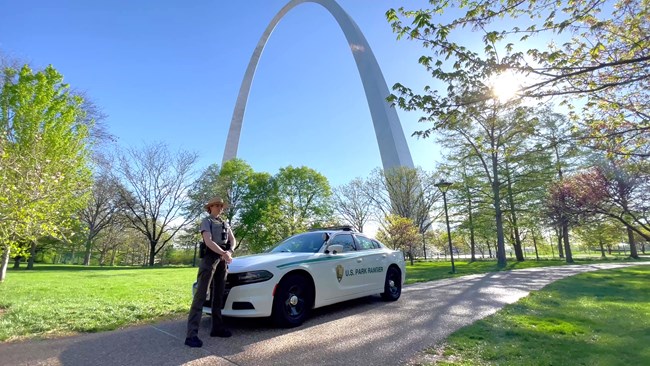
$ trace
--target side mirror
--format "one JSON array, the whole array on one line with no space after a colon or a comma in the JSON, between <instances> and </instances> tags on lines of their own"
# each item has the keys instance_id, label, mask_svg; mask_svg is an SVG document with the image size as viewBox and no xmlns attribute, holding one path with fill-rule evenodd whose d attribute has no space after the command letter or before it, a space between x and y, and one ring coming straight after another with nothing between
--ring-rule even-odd
<instances>
[{"instance_id":1,"label":"side mirror","mask_svg":"<svg viewBox=\"0 0 650 366\"><path fill-rule=\"evenodd\" d=\"M329 254L333 254L342 253L344 248L343 249L343 245L338 244L335 244L328 246L325 252Z\"/></svg>"}]
</instances>

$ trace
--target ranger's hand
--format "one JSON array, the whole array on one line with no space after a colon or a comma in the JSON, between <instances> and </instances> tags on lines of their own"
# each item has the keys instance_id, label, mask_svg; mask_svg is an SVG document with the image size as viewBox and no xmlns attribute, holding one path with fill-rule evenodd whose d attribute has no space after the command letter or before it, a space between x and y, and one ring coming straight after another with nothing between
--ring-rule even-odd
<instances>
[{"instance_id":1,"label":"ranger's hand","mask_svg":"<svg viewBox=\"0 0 650 366\"><path fill-rule=\"evenodd\" d=\"M230 251L225 251L225 253L221 256L224 261L228 264L230 264L232 261L232 255Z\"/></svg>"}]
</instances>

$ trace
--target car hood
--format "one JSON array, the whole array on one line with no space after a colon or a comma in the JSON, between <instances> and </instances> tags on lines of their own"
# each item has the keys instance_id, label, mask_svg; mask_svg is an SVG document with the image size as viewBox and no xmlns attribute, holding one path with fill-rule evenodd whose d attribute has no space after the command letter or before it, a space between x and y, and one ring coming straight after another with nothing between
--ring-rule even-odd
<instances>
[{"instance_id":1,"label":"car hood","mask_svg":"<svg viewBox=\"0 0 650 366\"><path fill-rule=\"evenodd\" d=\"M229 264L228 269L229 272L239 272L253 270L265 269L270 270L277 267L275 266L308 259L317 255L316 253L296 253L282 252L280 253L265 253L233 258L233 261Z\"/></svg>"}]
</instances>

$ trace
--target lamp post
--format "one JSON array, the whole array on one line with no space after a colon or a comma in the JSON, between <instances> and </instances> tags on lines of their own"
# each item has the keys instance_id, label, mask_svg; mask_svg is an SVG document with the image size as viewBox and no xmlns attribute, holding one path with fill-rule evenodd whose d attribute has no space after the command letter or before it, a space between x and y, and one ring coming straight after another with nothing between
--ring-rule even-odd
<instances>
[{"instance_id":1,"label":"lamp post","mask_svg":"<svg viewBox=\"0 0 650 366\"><path fill-rule=\"evenodd\" d=\"M445 214L447 231L448 235L448 239L452 269L451 273L455 273L455 267L454 262L452 245L451 238L449 221L448 214L446 197L446 193L449 188L453 183L442 180L434 185L443 193L443 199Z\"/></svg>"}]
</instances>

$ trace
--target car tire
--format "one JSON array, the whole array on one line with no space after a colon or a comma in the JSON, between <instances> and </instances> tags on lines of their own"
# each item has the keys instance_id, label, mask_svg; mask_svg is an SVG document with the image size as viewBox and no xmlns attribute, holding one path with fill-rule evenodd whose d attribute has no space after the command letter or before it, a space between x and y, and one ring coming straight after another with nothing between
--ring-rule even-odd
<instances>
[{"instance_id":1,"label":"car tire","mask_svg":"<svg viewBox=\"0 0 650 366\"><path fill-rule=\"evenodd\" d=\"M394 267L389 267L385 279L384 292L380 294L382 298L387 301L395 301L399 299L401 295L401 290L402 286L401 275L400 270Z\"/></svg>"},{"instance_id":2,"label":"car tire","mask_svg":"<svg viewBox=\"0 0 650 366\"><path fill-rule=\"evenodd\" d=\"M309 280L303 275L297 274L290 274L281 280L275 292L273 303L272 319L277 326L288 328L295 327L301 325L310 314L313 302L313 287Z\"/></svg>"}]
</instances>

